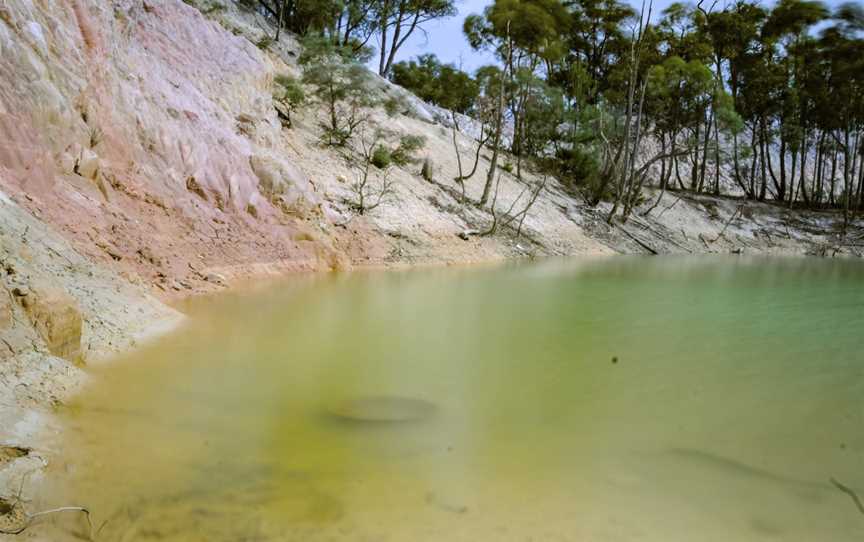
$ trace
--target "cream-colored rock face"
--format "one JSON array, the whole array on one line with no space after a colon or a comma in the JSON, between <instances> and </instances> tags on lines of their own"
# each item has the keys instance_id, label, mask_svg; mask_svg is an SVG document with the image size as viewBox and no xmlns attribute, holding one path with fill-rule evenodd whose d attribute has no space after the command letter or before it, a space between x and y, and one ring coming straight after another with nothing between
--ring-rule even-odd
<instances>
[{"instance_id":1,"label":"cream-colored rock face","mask_svg":"<svg viewBox=\"0 0 864 542\"><path fill-rule=\"evenodd\" d=\"M283 129L272 101L273 62L249 40L236 36L182 0L71 0L47 7L38 1L0 1L0 188L38 217L73 239L90 254L169 288L173 280L204 280L190 274L190 268L316 257L313 248L303 250L290 242L298 215L286 216L286 211L314 208L317 199L306 174L283 153ZM258 170L253 169L252 157L267 161Z\"/></svg>"},{"instance_id":2,"label":"cream-colored rock face","mask_svg":"<svg viewBox=\"0 0 864 542\"><path fill-rule=\"evenodd\" d=\"M0 333L12 326L12 305L9 298L9 293L2 287L0 287Z\"/></svg>"},{"instance_id":3,"label":"cream-colored rock face","mask_svg":"<svg viewBox=\"0 0 864 542\"><path fill-rule=\"evenodd\" d=\"M27 293L19 298L34 328L45 342L48 349L51 354L76 363L83 361L81 345L82 327L82 316L76 300L61 288L57 286L45 284L37 284L32 286Z\"/></svg>"}]
</instances>

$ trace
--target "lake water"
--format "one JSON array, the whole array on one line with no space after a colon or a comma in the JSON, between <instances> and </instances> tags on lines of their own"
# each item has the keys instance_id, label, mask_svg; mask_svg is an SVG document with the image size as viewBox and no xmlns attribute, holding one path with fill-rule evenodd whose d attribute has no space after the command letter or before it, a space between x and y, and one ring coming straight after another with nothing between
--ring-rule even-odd
<instances>
[{"instance_id":1,"label":"lake water","mask_svg":"<svg viewBox=\"0 0 864 542\"><path fill-rule=\"evenodd\" d=\"M267 287L193 303L190 323L179 332L116 363L93 370L94 384L60 414L66 427L40 505L84 504L92 510L97 540L144 541L616 541L864 541L864 517L851 498L828 481L832 478L864 496L864 266L860 262L790 259L620 257L469 269L442 269L293 278ZM86 534L84 521L65 515L31 529L53 540L74 540Z\"/></svg>"}]
</instances>

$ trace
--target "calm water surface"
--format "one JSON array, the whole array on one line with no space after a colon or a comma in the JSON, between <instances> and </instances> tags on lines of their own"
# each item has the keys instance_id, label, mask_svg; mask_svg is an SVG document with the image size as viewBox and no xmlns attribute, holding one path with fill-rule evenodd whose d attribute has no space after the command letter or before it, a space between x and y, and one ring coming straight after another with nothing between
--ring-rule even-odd
<instances>
[{"instance_id":1,"label":"calm water surface","mask_svg":"<svg viewBox=\"0 0 864 542\"><path fill-rule=\"evenodd\" d=\"M815 260L613 258L482 269L444 269L295 279L263 290L198 302L189 325L176 335L94 373L94 384L60 415L67 426L42 504L83 503L92 509L99 540L244 541L724 541L864 541L864 518L850 498L829 483L831 477L864 494L864 264ZM383 397L418 399L433 405L393 421L364 421L363 400ZM85 528L68 516L38 527L53 540L74 540ZM343 415L359 403L359 419Z\"/></svg>"}]
</instances>

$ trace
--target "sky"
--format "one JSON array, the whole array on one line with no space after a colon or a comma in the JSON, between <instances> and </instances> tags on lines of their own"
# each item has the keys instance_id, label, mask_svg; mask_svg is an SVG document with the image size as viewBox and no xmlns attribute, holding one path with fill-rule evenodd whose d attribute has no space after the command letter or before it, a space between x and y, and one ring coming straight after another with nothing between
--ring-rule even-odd
<instances>
[{"instance_id":1,"label":"sky","mask_svg":"<svg viewBox=\"0 0 864 542\"><path fill-rule=\"evenodd\" d=\"M408 39L401 50L397 52L397 60L407 60L426 53L435 53L440 60L460 66L466 71L471 72L482 65L491 63L495 60L491 54L484 52L476 52L471 49L462 31L462 25L465 17L473 13L480 14L486 6L490 4L493 0L455 0L459 11L456 16L430 22L425 25L425 33L418 31ZM675 0L654 0L654 13L658 14ZM844 0L829 0L825 2L830 8L839 5ZM718 5L724 3L720 1Z\"/></svg>"},{"instance_id":2,"label":"sky","mask_svg":"<svg viewBox=\"0 0 864 542\"><path fill-rule=\"evenodd\" d=\"M487 5L491 4L491 0L456 0L456 4L459 11L456 16L435 20L424 25L425 34L417 30L397 54L397 60L406 60L422 54L433 53L437 55L440 60L460 66L466 71L471 72L482 65L492 63L494 58L489 53L473 51L466 40L462 31L462 27L465 17L471 14L480 14Z\"/></svg>"}]
</instances>

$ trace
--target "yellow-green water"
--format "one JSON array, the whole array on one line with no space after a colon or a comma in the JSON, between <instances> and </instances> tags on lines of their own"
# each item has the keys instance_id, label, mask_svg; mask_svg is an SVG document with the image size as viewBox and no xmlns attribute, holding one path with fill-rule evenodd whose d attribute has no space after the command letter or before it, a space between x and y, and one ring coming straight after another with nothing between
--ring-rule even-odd
<instances>
[{"instance_id":1,"label":"yellow-green water","mask_svg":"<svg viewBox=\"0 0 864 542\"><path fill-rule=\"evenodd\" d=\"M467 270L446 269L294 279L265 289L197 303L188 327L119 363L95 371L92 387L60 414L66 427L41 505L83 504L91 508L99 540L253 541L755 541L770 540L842 542L864 540L864 518L851 499L828 482L832 477L864 494L864 267L860 263L804 260L619 258ZM381 395L423 399L437 406L430 416L400 422L361 422L332 415L345 400ZM53 541L83 535L82 523L68 516L36 527Z\"/></svg>"}]
</instances>

